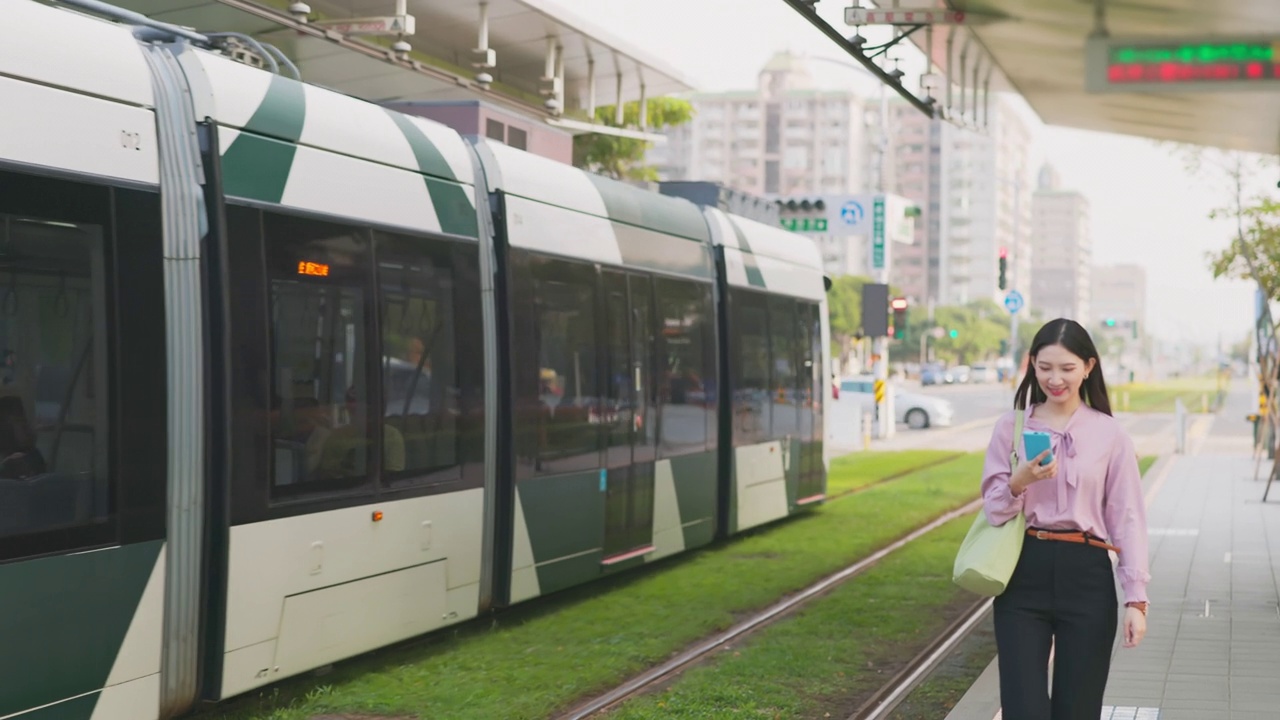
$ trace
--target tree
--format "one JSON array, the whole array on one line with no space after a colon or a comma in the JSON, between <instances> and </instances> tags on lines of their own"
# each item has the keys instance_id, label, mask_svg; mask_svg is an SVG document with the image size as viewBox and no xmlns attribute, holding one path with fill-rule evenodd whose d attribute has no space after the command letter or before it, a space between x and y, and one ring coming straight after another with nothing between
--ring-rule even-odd
<instances>
[{"instance_id":1,"label":"tree","mask_svg":"<svg viewBox=\"0 0 1280 720\"><path fill-rule=\"evenodd\" d=\"M1231 217L1237 219L1237 237L1228 247L1217 253L1209 252L1208 257L1215 278L1227 277L1256 281L1269 299L1280 300L1280 202L1267 198L1260 198L1250 204L1215 211L1211 217Z\"/></svg>"},{"instance_id":2,"label":"tree","mask_svg":"<svg viewBox=\"0 0 1280 720\"><path fill-rule=\"evenodd\" d=\"M928 340L927 345L932 348L934 358L956 364L968 364L988 359L999 354L1002 341L1008 340L1008 313L991 300L978 300L963 306L940 307L935 309L933 323L927 322L924 317L914 318L909 322L907 338L889 348L894 361L915 362L920 359L921 335L938 326L943 329L943 337ZM957 335L953 338L949 332L954 330Z\"/></svg>"},{"instance_id":3,"label":"tree","mask_svg":"<svg viewBox=\"0 0 1280 720\"><path fill-rule=\"evenodd\" d=\"M1183 156L1187 169L1206 179L1228 198L1228 206L1213 211L1209 216L1214 219L1231 218L1236 219L1236 233L1229 246L1221 252L1206 254L1215 278L1226 277L1255 280L1269 299L1276 300L1280 291L1280 204L1264 196L1251 199L1246 195L1246 186L1254 184L1261 172L1275 169L1275 158L1236 151L1212 150L1194 146L1174 145L1175 150ZM1205 167L1215 168L1217 173L1203 173Z\"/></svg>"},{"instance_id":4,"label":"tree","mask_svg":"<svg viewBox=\"0 0 1280 720\"><path fill-rule=\"evenodd\" d=\"M574 166L620 180L656 181L658 176L654 167L644 165L645 152L652 146L647 141L599 133L588 133L574 138ZM694 110L689 101L673 98L662 97L647 100L647 125L649 130L660 130L685 124L693 118ZM596 109L596 122L612 127L639 127L639 101L624 104L623 125L616 125L615 106L603 106Z\"/></svg>"},{"instance_id":5,"label":"tree","mask_svg":"<svg viewBox=\"0 0 1280 720\"><path fill-rule=\"evenodd\" d=\"M936 356L940 358L946 357L959 364L970 364L999 353L1000 340L1008 338L1007 313L991 300L978 300L964 306L938 308L935 312L936 324L948 331L956 330L956 337L952 338L949 332L935 342Z\"/></svg>"},{"instance_id":6,"label":"tree","mask_svg":"<svg viewBox=\"0 0 1280 720\"><path fill-rule=\"evenodd\" d=\"M851 348L851 341L861 335L862 317L862 289L865 284L872 282L870 278L858 276L841 276L833 279L831 288L827 293L829 320L833 350L833 356L839 358L842 365L847 365Z\"/></svg>"}]
</instances>

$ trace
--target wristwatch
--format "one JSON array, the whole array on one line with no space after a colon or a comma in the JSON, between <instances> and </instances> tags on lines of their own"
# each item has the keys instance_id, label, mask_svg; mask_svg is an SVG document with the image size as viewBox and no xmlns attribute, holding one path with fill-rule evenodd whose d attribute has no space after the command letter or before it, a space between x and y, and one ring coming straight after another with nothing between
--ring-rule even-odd
<instances>
[{"instance_id":1,"label":"wristwatch","mask_svg":"<svg viewBox=\"0 0 1280 720\"><path fill-rule=\"evenodd\" d=\"M1125 603L1126 607L1131 607L1137 609L1145 616L1146 616L1148 609L1148 601L1133 601Z\"/></svg>"}]
</instances>

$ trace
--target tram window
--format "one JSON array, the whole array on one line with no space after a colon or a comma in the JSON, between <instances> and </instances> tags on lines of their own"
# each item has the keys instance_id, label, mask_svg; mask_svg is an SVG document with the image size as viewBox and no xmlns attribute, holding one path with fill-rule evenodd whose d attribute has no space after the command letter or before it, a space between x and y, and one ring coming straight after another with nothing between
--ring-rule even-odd
<instances>
[{"instance_id":1,"label":"tram window","mask_svg":"<svg viewBox=\"0 0 1280 720\"><path fill-rule=\"evenodd\" d=\"M106 321L103 246L103 226L63 218L0 214L0 537L27 535L104 523L112 512L111 486L107 462Z\"/></svg>"},{"instance_id":2,"label":"tram window","mask_svg":"<svg viewBox=\"0 0 1280 720\"><path fill-rule=\"evenodd\" d=\"M797 302L797 326L799 330L798 347L800 355L799 375L797 379L797 387L800 406L800 423L798 435L803 440L816 440L814 429L816 417L814 398L822 401L821 388L821 339L820 328L815 325L818 318L818 307L812 303Z\"/></svg>"},{"instance_id":3,"label":"tram window","mask_svg":"<svg viewBox=\"0 0 1280 720\"><path fill-rule=\"evenodd\" d=\"M531 261L532 293L530 308L517 308L517 314L531 326L521 335L514 358L519 372L532 373L531 382L522 383L522 393L532 392L534 396L521 398L517 429L536 450L536 472L551 474L599 467L603 428L599 416L601 391L598 375L596 312L598 305L595 271L589 266L555 260L538 260Z\"/></svg>"},{"instance_id":4,"label":"tram window","mask_svg":"<svg viewBox=\"0 0 1280 720\"><path fill-rule=\"evenodd\" d=\"M365 232L329 223L264 213L263 224L270 292L271 346L271 381L272 495L276 497L339 490L365 485L370 473L371 426L366 351L366 319L369 270L369 241ZM404 469L404 439L392 429L384 435L383 466L391 470Z\"/></svg>"},{"instance_id":5,"label":"tram window","mask_svg":"<svg viewBox=\"0 0 1280 720\"><path fill-rule=\"evenodd\" d=\"M764 296L747 291L731 290L729 301L731 316L730 329L730 364L733 383L732 416L734 445L738 446L758 443L767 440L771 431L772 404L770 400L770 347L767 303Z\"/></svg>"},{"instance_id":6,"label":"tram window","mask_svg":"<svg viewBox=\"0 0 1280 720\"><path fill-rule=\"evenodd\" d=\"M711 306L705 287L697 283L660 278L655 281L662 340L658 383L661 407L661 452L664 457L705 450L707 446L707 415L714 412L714 369L708 368Z\"/></svg>"},{"instance_id":7,"label":"tram window","mask_svg":"<svg viewBox=\"0 0 1280 720\"><path fill-rule=\"evenodd\" d=\"M404 449L403 467L384 466L384 476L394 482L419 482L427 472L458 465L460 395L454 304L455 278L448 247L433 252L426 241L416 238L380 233L376 234L382 352L384 438L394 432L399 435Z\"/></svg>"},{"instance_id":8,"label":"tram window","mask_svg":"<svg viewBox=\"0 0 1280 720\"><path fill-rule=\"evenodd\" d=\"M779 440L796 437L799 429L797 408L799 327L795 315L795 302L789 298L773 296L768 298L770 313L771 363L771 401L773 406L771 438Z\"/></svg>"}]
</instances>

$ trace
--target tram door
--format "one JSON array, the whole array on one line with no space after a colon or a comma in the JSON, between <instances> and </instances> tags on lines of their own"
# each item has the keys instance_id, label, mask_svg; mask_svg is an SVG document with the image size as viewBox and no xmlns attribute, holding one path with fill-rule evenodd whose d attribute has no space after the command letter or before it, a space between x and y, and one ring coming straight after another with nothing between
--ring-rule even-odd
<instances>
[{"instance_id":1,"label":"tram door","mask_svg":"<svg viewBox=\"0 0 1280 720\"><path fill-rule=\"evenodd\" d=\"M654 467L656 458L657 428L656 397L652 378L657 340L653 327L653 301L652 278L639 274L604 270L602 280L606 303L607 371L601 418L606 427L606 465L603 475L606 496L604 542L604 564L609 565L637 557L651 550L654 506Z\"/></svg>"}]
</instances>

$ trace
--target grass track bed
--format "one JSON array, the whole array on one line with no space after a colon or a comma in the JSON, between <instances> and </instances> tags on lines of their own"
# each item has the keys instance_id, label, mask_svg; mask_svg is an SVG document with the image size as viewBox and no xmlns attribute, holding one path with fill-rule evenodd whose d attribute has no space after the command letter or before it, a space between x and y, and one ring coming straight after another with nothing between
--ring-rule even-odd
<instances>
[{"instance_id":1,"label":"grass track bed","mask_svg":"<svg viewBox=\"0 0 1280 720\"><path fill-rule=\"evenodd\" d=\"M829 497L836 497L860 490L880 482L896 478L909 473L961 457L964 453L936 450L911 450L907 451L865 451L832 459L827 491Z\"/></svg>"},{"instance_id":2,"label":"grass track bed","mask_svg":"<svg viewBox=\"0 0 1280 720\"><path fill-rule=\"evenodd\" d=\"M409 644L344 663L325 677L304 676L200 716L207 720L305 720L320 714L358 713L429 718L542 718L586 695L603 690L664 659L690 643L732 625L737 619L864 557L936 517L976 499L982 457L974 453L914 473L817 508L813 513L762 529L741 538L613 579L580 588ZM853 463L833 468L833 481L842 482Z\"/></svg>"},{"instance_id":3,"label":"grass track bed","mask_svg":"<svg viewBox=\"0 0 1280 720\"><path fill-rule=\"evenodd\" d=\"M680 681L666 691L636 699L609 716L615 719L744 717L791 718L847 717L978 598L951 583L951 572L956 550L973 520L970 515L949 522L889 556L851 582L846 583L783 622L764 629L741 644L719 654L714 661L686 672Z\"/></svg>"}]
</instances>

